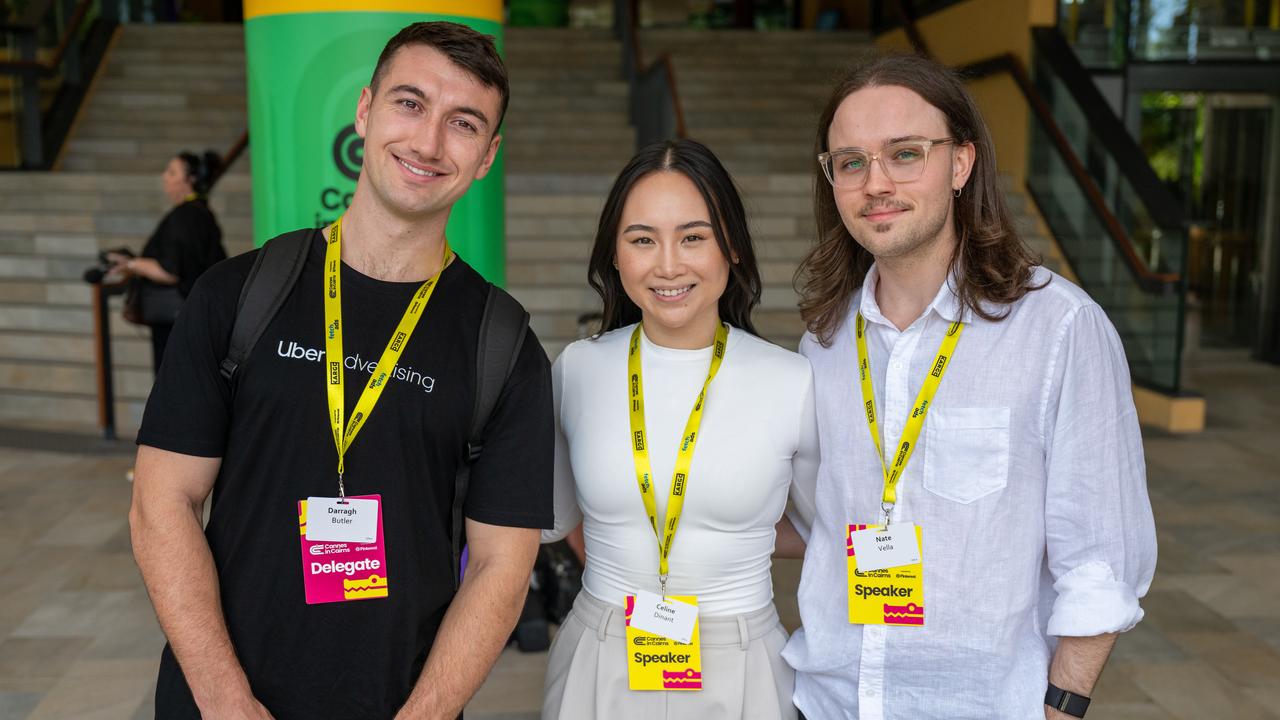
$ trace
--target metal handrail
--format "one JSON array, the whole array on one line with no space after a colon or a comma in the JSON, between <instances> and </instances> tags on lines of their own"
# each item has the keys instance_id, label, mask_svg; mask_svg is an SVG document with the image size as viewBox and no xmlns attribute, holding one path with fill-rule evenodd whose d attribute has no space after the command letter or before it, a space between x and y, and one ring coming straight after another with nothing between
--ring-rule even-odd
<instances>
[{"instance_id":1,"label":"metal handrail","mask_svg":"<svg viewBox=\"0 0 1280 720\"><path fill-rule=\"evenodd\" d=\"M1057 27L1032 27L1031 34L1039 59L1043 59L1085 115L1091 132L1115 162L1158 224L1165 227L1183 227L1188 223L1183 206L1157 176L1139 145L1135 142L1122 122L1111 109L1108 103Z\"/></svg>"},{"instance_id":2,"label":"metal handrail","mask_svg":"<svg viewBox=\"0 0 1280 720\"><path fill-rule=\"evenodd\" d=\"M49 61L30 60L10 60L0 61L0 74L16 75L33 71L45 76L50 76L57 72L71 43L80 30L94 0L79 0L70 20L59 41ZM26 21L7 25L2 28L13 33L36 33L40 19L54 6L52 0L46 0L43 4L33 5ZM32 18L34 8L41 8L40 17Z\"/></svg>"},{"instance_id":3,"label":"metal handrail","mask_svg":"<svg viewBox=\"0 0 1280 720\"><path fill-rule=\"evenodd\" d=\"M127 286L125 282L107 283L92 283L94 330L95 365L98 403L98 421L105 440L116 440L115 394L112 357L109 300L111 296L124 294Z\"/></svg>"},{"instance_id":4,"label":"metal handrail","mask_svg":"<svg viewBox=\"0 0 1280 720\"><path fill-rule=\"evenodd\" d=\"M673 61L669 53L662 53L654 63L663 65L675 116L676 134L681 139L689 137L685 120L681 98L678 89L675 70Z\"/></svg>"},{"instance_id":5,"label":"metal handrail","mask_svg":"<svg viewBox=\"0 0 1280 720\"><path fill-rule=\"evenodd\" d=\"M1047 134L1053 147L1066 166L1072 178L1084 194L1091 208L1106 229L1108 236L1124 258L1125 264L1145 290L1156 292L1175 288L1181 281L1180 274L1152 271L1140 256L1119 220L1106 205L1102 191L1072 148L1064 132L1054 118L1051 110L1043 96L1036 90L1024 65L1014 54L1004 54L963 66L957 70L966 77L979 78L1004 72L1010 75L1028 103L1034 115Z\"/></svg>"},{"instance_id":6,"label":"metal handrail","mask_svg":"<svg viewBox=\"0 0 1280 720\"><path fill-rule=\"evenodd\" d=\"M235 142L232 146L221 158L221 166L218 172L212 179L210 183L210 193L218 181L224 176L231 166L243 153L247 149L249 142L249 134L247 128Z\"/></svg>"},{"instance_id":7,"label":"metal handrail","mask_svg":"<svg viewBox=\"0 0 1280 720\"><path fill-rule=\"evenodd\" d=\"M1070 175L1084 195L1092 211L1105 227L1109 238L1120 253L1128 269L1143 289L1149 292L1165 292L1177 290L1182 280L1181 274L1153 271L1141 257L1120 221L1107 206L1103 193L1070 144L1065 133L1054 117L1048 102L1031 81L1030 75L1020 58L1010 53L1004 53L968 64L956 69L967 78L980 78L1002 73L1009 74L1032 110L1033 115L1045 131L1061 160L1067 165ZM902 26L915 51L927 57L933 56L904 0L889 0L902 21Z\"/></svg>"},{"instance_id":8,"label":"metal handrail","mask_svg":"<svg viewBox=\"0 0 1280 720\"><path fill-rule=\"evenodd\" d=\"M116 16L117 4L108 0L100 0L98 19L80 39L96 0L39 0L28 7L24 16L19 21L0 24L0 32L13 40L21 55L17 60L0 60L0 74L17 78L15 91L21 98L18 143L21 169L48 169L68 132L88 87L86 79L95 73L118 24ZM39 60L38 36L42 25L56 7L61 7L66 16L66 23L50 58ZM61 81L48 116L43 113L40 80L61 74Z\"/></svg>"},{"instance_id":9,"label":"metal handrail","mask_svg":"<svg viewBox=\"0 0 1280 720\"><path fill-rule=\"evenodd\" d=\"M640 80L645 77L653 77L656 73L662 80L664 93L671 106L670 120L675 135L679 138L688 138L682 103L678 90L674 65L670 53L662 53L652 62L646 66L644 62L644 54L639 35L638 0L614 0L615 17L614 22L615 34L621 42L623 78L628 81L631 91L631 113L633 124L637 125L637 147L641 147L658 138L646 137L638 123L638 100Z\"/></svg>"},{"instance_id":10,"label":"metal handrail","mask_svg":"<svg viewBox=\"0 0 1280 720\"><path fill-rule=\"evenodd\" d=\"M37 31L40 23L53 5L54 0L37 0L28 6L25 14L21 19L11 22L0 22L0 32L19 31Z\"/></svg>"}]
</instances>

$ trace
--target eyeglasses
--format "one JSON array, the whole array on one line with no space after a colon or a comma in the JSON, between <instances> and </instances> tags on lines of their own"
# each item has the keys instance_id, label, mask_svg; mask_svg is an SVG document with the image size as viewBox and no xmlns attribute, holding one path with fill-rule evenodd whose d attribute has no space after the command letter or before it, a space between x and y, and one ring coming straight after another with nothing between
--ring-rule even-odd
<instances>
[{"instance_id":1,"label":"eyeglasses","mask_svg":"<svg viewBox=\"0 0 1280 720\"><path fill-rule=\"evenodd\" d=\"M918 180L924 173L930 148L936 145L942 145L956 142L953 137L927 140L906 140L885 145L879 153L872 153L860 148L840 149L820 154L817 159L830 183L840 189L860 189L866 182L872 161L878 161L887 177L894 183L908 183Z\"/></svg>"}]
</instances>

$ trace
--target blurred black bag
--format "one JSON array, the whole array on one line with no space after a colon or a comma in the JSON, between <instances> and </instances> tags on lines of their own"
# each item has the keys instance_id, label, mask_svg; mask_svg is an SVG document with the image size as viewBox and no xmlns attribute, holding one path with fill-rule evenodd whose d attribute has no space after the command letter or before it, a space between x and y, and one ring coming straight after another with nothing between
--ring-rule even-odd
<instances>
[{"instance_id":1,"label":"blurred black bag","mask_svg":"<svg viewBox=\"0 0 1280 720\"><path fill-rule=\"evenodd\" d=\"M573 602L581 588L582 566L567 543L561 542L540 546L523 609L512 638L522 652L544 652L550 645L549 622L561 624L572 608Z\"/></svg>"},{"instance_id":2,"label":"blurred black bag","mask_svg":"<svg viewBox=\"0 0 1280 720\"><path fill-rule=\"evenodd\" d=\"M176 286L160 285L137 277L130 281L126 294L123 317L131 323L142 325L172 325L176 320L184 300Z\"/></svg>"},{"instance_id":3,"label":"blurred black bag","mask_svg":"<svg viewBox=\"0 0 1280 720\"><path fill-rule=\"evenodd\" d=\"M541 546L535 565L531 589L539 596L546 611L548 619L558 624L563 622L572 608L574 600L582 588L582 575L583 569L572 550L567 543L562 541Z\"/></svg>"}]
</instances>

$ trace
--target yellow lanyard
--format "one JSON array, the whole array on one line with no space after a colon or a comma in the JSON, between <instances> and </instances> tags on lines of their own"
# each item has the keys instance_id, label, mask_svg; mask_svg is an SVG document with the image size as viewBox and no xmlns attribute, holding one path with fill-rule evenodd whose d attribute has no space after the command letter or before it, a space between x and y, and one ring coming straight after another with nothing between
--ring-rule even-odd
<instances>
[{"instance_id":1,"label":"yellow lanyard","mask_svg":"<svg viewBox=\"0 0 1280 720\"><path fill-rule=\"evenodd\" d=\"M343 330L340 279L341 257L341 217L331 225L326 251L325 264L326 281L324 290L325 330L326 339L325 344L328 369L328 402L331 426L338 456L339 497L346 497L343 479L345 454L376 405L436 287L441 273L452 255L446 241L440 271L421 285L406 310L377 363L376 367L358 400L348 425L345 418Z\"/></svg>"},{"instance_id":2,"label":"yellow lanyard","mask_svg":"<svg viewBox=\"0 0 1280 720\"><path fill-rule=\"evenodd\" d=\"M681 514L690 469L704 408L708 388L718 371L725 355L728 333L727 325L720 324L715 335L714 348L708 374L687 421L674 468L664 529L660 534L655 495L652 484L652 473L646 438L641 359L641 325L638 324L631 336L628 359L628 384L630 400L630 427L636 475L646 512L655 533L659 538L659 579L664 597L669 568L668 559Z\"/></svg>"},{"instance_id":3,"label":"yellow lanyard","mask_svg":"<svg viewBox=\"0 0 1280 720\"><path fill-rule=\"evenodd\" d=\"M884 480L882 503L886 526L890 524L892 510L896 502L896 487L915 448L929 408L963 330L963 323L956 321L949 326L928 375L917 396L910 415L905 425L892 463L887 465L881 442L874 399L874 393L866 344L866 323L860 311L856 318L855 330L861 389L869 429L881 463Z\"/></svg>"}]
</instances>

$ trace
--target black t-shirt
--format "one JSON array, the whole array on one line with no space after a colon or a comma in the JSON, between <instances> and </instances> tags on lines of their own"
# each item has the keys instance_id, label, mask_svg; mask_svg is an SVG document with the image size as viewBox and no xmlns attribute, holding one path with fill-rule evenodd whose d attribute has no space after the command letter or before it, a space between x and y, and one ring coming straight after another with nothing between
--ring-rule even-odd
<instances>
[{"instance_id":1,"label":"black t-shirt","mask_svg":"<svg viewBox=\"0 0 1280 720\"><path fill-rule=\"evenodd\" d=\"M172 209L163 218L142 250L142 257L154 258L165 271L178 278L177 286L182 297L188 296L198 278L211 267L227 257L221 241L222 234L214 216L203 199L188 200Z\"/></svg>"},{"instance_id":2,"label":"black t-shirt","mask_svg":"<svg viewBox=\"0 0 1280 720\"><path fill-rule=\"evenodd\" d=\"M177 323L139 432L138 443L190 455L222 458L206 534L218 572L223 606L232 641L256 696L277 718L389 718L404 703L416 682L454 592L450 526L455 474L463 452L474 403L476 348L487 286L481 276L459 258L447 267L380 400L346 455L345 489L348 495L381 494L389 597L307 606L304 593L297 502L310 496L337 495L337 455L328 422L323 307L323 240L318 232L298 284L237 375L234 393L218 371L225 356L239 293L255 258L251 252L215 266L197 282ZM467 518L494 525L547 529L552 525L553 422L549 363L531 331L485 431L483 454L474 465L464 511ZM346 407L349 415L385 345L419 284L377 281L342 266ZM155 706L159 718L200 717L170 648L163 652Z\"/></svg>"}]
</instances>

